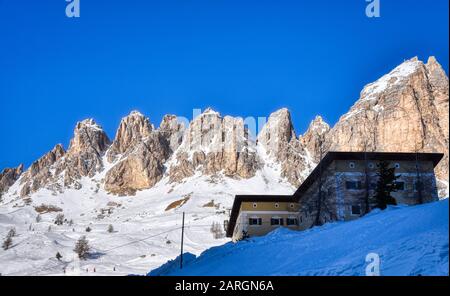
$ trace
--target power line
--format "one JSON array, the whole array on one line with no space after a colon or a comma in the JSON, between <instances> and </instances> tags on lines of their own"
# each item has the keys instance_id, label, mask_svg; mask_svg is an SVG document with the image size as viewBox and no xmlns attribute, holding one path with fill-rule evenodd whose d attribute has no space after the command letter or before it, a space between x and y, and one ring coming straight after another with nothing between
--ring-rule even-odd
<instances>
[{"instance_id":1,"label":"power line","mask_svg":"<svg viewBox=\"0 0 450 296\"><path fill-rule=\"evenodd\" d=\"M180 229L181 229L181 227L177 227L163 232L146 237L142 239L137 240L121 245L105 250L100 250L98 251L107 252L117 249L139 242L141 242L154 237L167 233Z\"/></svg>"}]
</instances>

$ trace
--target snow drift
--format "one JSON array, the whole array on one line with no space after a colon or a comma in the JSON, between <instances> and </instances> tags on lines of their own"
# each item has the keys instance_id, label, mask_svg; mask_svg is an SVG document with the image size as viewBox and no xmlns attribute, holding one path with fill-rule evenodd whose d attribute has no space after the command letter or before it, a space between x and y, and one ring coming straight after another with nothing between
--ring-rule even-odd
<instances>
[{"instance_id":1,"label":"snow drift","mask_svg":"<svg viewBox=\"0 0 450 296\"><path fill-rule=\"evenodd\" d=\"M301 232L280 228L263 237L252 238L235 244L231 243L208 249L195 259L189 257L182 270L178 270L179 262L178 258L152 271L148 275L347 275L365 275L367 253L378 253L380 260L380 274L388 276L429 275L449 275L448 256L449 252L448 221L449 216L448 199L441 201L413 207L401 206L390 207L384 211L376 210L361 219L349 222L332 223Z\"/></svg>"}]
</instances>

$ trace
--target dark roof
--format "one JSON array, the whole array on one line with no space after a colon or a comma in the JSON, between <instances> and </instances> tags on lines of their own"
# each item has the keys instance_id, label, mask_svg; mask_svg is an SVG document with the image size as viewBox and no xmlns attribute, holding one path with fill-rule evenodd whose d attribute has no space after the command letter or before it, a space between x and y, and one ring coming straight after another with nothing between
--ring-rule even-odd
<instances>
[{"instance_id":1,"label":"dark roof","mask_svg":"<svg viewBox=\"0 0 450 296\"><path fill-rule=\"evenodd\" d=\"M240 207L242 202L296 202L296 198L292 195L236 195L234 201L227 230L227 237L231 237L233 233L235 225L239 212Z\"/></svg>"},{"instance_id":2,"label":"dark roof","mask_svg":"<svg viewBox=\"0 0 450 296\"><path fill-rule=\"evenodd\" d=\"M426 153L404 152L343 152L331 151L324 156L321 161L303 182L294 194L298 199L311 186L318 177L320 173L320 166L322 166L322 170L326 169L333 160L371 160L402 161L415 161L417 156L418 161L432 161L434 168L443 157L443 153Z\"/></svg>"},{"instance_id":3,"label":"dark roof","mask_svg":"<svg viewBox=\"0 0 450 296\"><path fill-rule=\"evenodd\" d=\"M416 157L420 161L431 161L435 167L443 157L443 153L425 153L403 152L339 152L331 151L324 156L321 161L300 186L294 194L295 195L236 195L233 205L227 230L227 237L231 237L233 233L237 217L238 217L240 206L242 202L298 202L303 193L310 187L320 174L320 165L323 171L333 160L376 160L399 161L415 161Z\"/></svg>"}]
</instances>

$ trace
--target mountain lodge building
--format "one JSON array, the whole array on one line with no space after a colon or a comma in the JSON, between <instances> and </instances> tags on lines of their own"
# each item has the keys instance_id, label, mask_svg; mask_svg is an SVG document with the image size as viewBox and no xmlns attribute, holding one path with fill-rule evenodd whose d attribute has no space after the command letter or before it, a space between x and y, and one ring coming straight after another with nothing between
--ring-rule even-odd
<instances>
[{"instance_id":1,"label":"mountain lodge building","mask_svg":"<svg viewBox=\"0 0 450 296\"><path fill-rule=\"evenodd\" d=\"M332 221L345 221L359 218L371 210L374 206L372 199L376 189L378 166L380 161L388 161L395 169L395 174L400 176L396 182L399 190L391 194L399 204L414 205L438 200L438 195L434 171L435 167L443 157L442 153L369 152L328 152L296 191L293 195L236 195L233 205L227 229L227 237L231 237L233 241L237 241L247 236L258 236L266 234L276 228L281 226L296 230L303 230Z\"/></svg>"}]
</instances>

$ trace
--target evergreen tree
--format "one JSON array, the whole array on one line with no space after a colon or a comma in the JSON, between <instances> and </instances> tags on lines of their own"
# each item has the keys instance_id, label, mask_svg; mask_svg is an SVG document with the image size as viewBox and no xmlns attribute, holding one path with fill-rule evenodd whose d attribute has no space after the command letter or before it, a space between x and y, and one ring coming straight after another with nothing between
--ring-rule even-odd
<instances>
[{"instance_id":1,"label":"evergreen tree","mask_svg":"<svg viewBox=\"0 0 450 296\"><path fill-rule=\"evenodd\" d=\"M7 236L3 243L2 247L4 250L8 250L11 247L12 243L12 237L8 236Z\"/></svg>"},{"instance_id":2,"label":"evergreen tree","mask_svg":"<svg viewBox=\"0 0 450 296\"><path fill-rule=\"evenodd\" d=\"M64 214L58 214L56 217L54 224L55 223L57 225L63 225L64 221Z\"/></svg>"},{"instance_id":3,"label":"evergreen tree","mask_svg":"<svg viewBox=\"0 0 450 296\"><path fill-rule=\"evenodd\" d=\"M16 232L15 228L11 228L8 233L7 236L8 237L13 238L11 237L15 237L17 233Z\"/></svg>"},{"instance_id":4,"label":"evergreen tree","mask_svg":"<svg viewBox=\"0 0 450 296\"><path fill-rule=\"evenodd\" d=\"M398 189L398 185L396 181L400 176L395 174L395 167L390 167L390 163L386 161L380 161L377 176L378 178L375 191L374 199L375 203L375 207L383 210L389 205L397 205L395 198L391 196L391 192L396 192Z\"/></svg>"},{"instance_id":5,"label":"evergreen tree","mask_svg":"<svg viewBox=\"0 0 450 296\"><path fill-rule=\"evenodd\" d=\"M60 261L62 257L62 255L58 252L57 251L56 257L58 261Z\"/></svg>"},{"instance_id":6,"label":"evergreen tree","mask_svg":"<svg viewBox=\"0 0 450 296\"><path fill-rule=\"evenodd\" d=\"M108 227L108 231L109 233L113 233L114 232L114 228L112 224L111 223Z\"/></svg>"},{"instance_id":7,"label":"evergreen tree","mask_svg":"<svg viewBox=\"0 0 450 296\"><path fill-rule=\"evenodd\" d=\"M86 236L82 236L77 242L74 249L74 252L78 254L79 258L82 259L82 260L87 258L89 253L90 248L87 238L86 240Z\"/></svg>"}]
</instances>

